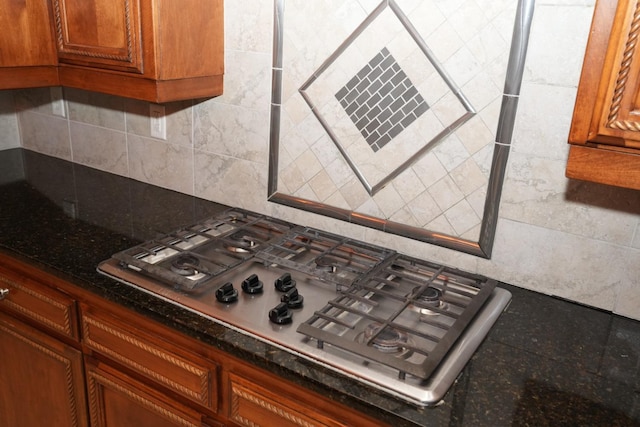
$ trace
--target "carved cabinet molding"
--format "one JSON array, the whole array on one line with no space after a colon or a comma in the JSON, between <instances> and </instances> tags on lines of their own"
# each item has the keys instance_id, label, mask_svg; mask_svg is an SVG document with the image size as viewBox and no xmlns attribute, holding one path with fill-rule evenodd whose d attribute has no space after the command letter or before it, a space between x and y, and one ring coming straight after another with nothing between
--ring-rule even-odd
<instances>
[{"instance_id":1,"label":"carved cabinet molding","mask_svg":"<svg viewBox=\"0 0 640 427\"><path fill-rule=\"evenodd\" d=\"M640 53L637 47L640 30L640 0L598 0L596 4L569 136L570 149L566 172L567 177L640 190Z\"/></svg>"}]
</instances>

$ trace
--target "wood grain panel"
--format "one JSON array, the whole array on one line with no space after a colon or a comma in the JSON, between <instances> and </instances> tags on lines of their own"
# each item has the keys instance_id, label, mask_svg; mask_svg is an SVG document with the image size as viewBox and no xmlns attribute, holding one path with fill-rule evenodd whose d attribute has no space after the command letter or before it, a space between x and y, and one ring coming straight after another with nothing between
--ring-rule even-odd
<instances>
[{"instance_id":1,"label":"wood grain panel","mask_svg":"<svg viewBox=\"0 0 640 427\"><path fill-rule=\"evenodd\" d=\"M0 310L6 310L27 318L55 332L76 340L79 338L76 323L77 307L74 299L26 277L21 277L9 273L0 269L0 288L5 288L9 290L7 297L0 302Z\"/></svg>"},{"instance_id":2,"label":"wood grain panel","mask_svg":"<svg viewBox=\"0 0 640 427\"><path fill-rule=\"evenodd\" d=\"M127 331L132 327L114 322L111 318L107 321L93 314L83 313L82 322L84 341L89 348L108 357L158 383L208 408L216 409L215 391L212 380L215 376L215 367L194 355L188 358L168 349L152 337L138 330L134 333Z\"/></svg>"}]
</instances>

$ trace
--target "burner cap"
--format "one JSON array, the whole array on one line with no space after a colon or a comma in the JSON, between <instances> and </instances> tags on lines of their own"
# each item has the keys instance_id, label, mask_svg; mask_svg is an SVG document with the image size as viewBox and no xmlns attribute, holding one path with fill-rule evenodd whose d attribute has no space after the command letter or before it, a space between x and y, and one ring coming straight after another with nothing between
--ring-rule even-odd
<instances>
[{"instance_id":1,"label":"burner cap","mask_svg":"<svg viewBox=\"0 0 640 427\"><path fill-rule=\"evenodd\" d=\"M171 266L171 271L182 276L191 276L197 274L198 272L197 268L200 264L199 259L194 256L190 254L181 254L172 261Z\"/></svg>"},{"instance_id":2,"label":"burner cap","mask_svg":"<svg viewBox=\"0 0 640 427\"><path fill-rule=\"evenodd\" d=\"M366 341L370 341L373 337L372 346L381 352L390 353L397 353L404 350L408 340L408 336L406 333L386 325L380 332L381 325L377 323L371 323L364 329L364 337Z\"/></svg>"},{"instance_id":3,"label":"burner cap","mask_svg":"<svg viewBox=\"0 0 640 427\"><path fill-rule=\"evenodd\" d=\"M321 256L315 259L316 268L319 270L330 273L335 273L338 267L338 265L327 256Z\"/></svg>"},{"instance_id":4,"label":"burner cap","mask_svg":"<svg viewBox=\"0 0 640 427\"><path fill-rule=\"evenodd\" d=\"M235 252L249 252L249 249L257 245L255 238L249 234L246 230L240 230L228 236L228 239L231 243L225 246L228 251Z\"/></svg>"},{"instance_id":5,"label":"burner cap","mask_svg":"<svg viewBox=\"0 0 640 427\"><path fill-rule=\"evenodd\" d=\"M434 287L428 286L417 298L417 300L428 305L436 307L440 305L442 296L443 295L442 291Z\"/></svg>"}]
</instances>

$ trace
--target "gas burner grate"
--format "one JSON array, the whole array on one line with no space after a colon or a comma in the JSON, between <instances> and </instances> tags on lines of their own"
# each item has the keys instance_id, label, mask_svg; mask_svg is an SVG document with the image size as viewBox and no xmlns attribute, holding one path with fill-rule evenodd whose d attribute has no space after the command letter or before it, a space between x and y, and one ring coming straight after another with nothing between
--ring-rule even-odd
<instances>
[{"instance_id":1,"label":"gas burner grate","mask_svg":"<svg viewBox=\"0 0 640 427\"><path fill-rule=\"evenodd\" d=\"M396 253L391 250L364 243L356 240L307 227L299 227L292 230L256 254L257 257L267 262L311 275L324 281L337 284L340 288L349 286L357 279L367 274Z\"/></svg>"},{"instance_id":2,"label":"gas burner grate","mask_svg":"<svg viewBox=\"0 0 640 427\"><path fill-rule=\"evenodd\" d=\"M422 379L428 379L495 288L496 282L486 278L402 255L396 255L382 265L371 274L357 281L350 287L340 291L338 296L298 327L297 331L317 340L318 347L329 344L397 370L399 379L404 379L407 373Z\"/></svg>"},{"instance_id":3,"label":"gas burner grate","mask_svg":"<svg viewBox=\"0 0 640 427\"><path fill-rule=\"evenodd\" d=\"M235 208L226 211L217 217L204 220L161 237L144 243L116 254L112 257L119 261L121 266L160 280L165 283L188 292L196 290L204 283L220 275L254 256L255 252L267 243L281 236L293 226L283 221Z\"/></svg>"}]
</instances>

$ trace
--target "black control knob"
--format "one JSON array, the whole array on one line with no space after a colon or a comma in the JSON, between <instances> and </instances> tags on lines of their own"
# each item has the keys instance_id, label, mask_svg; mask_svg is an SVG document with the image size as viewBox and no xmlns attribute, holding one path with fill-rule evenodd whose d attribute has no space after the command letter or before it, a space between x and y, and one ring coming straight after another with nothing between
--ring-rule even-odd
<instances>
[{"instance_id":1,"label":"black control knob","mask_svg":"<svg viewBox=\"0 0 640 427\"><path fill-rule=\"evenodd\" d=\"M292 313L289 309L286 303L282 302L274 308L269 311L269 318L271 322L282 325L283 324L288 324L292 322Z\"/></svg>"},{"instance_id":2,"label":"black control knob","mask_svg":"<svg viewBox=\"0 0 640 427\"><path fill-rule=\"evenodd\" d=\"M238 292L233 286L232 282L228 282L217 289L215 295L218 302L225 303L232 303L238 301Z\"/></svg>"},{"instance_id":3,"label":"black control knob","mask_svg":"<svg viewBox=\"0 0 640 427\"><path fill-rule=\"evenodd\" d=\"M293 309L297 309L302 307L304 299L302 295L299 294L297 288L293 288L283 294L281 298L281 302L286 303L288 308Z\"/></svg>"},{"instance_id":4,"label":"black control knob","mask_svg":"<svg viewBox=\"0 0 640 427\"><path fill-rule=\"evenodd\" d=\"M250 294L259 294L263 292L263 283L261 282L256 274L252 274L243 281L241 287L244 292Z\"/></svg>"},{"instance_id":5,"label":"black control knob","mask_svg":"<svg viewBox=\"0 0 640 427\"><path fill-rule=\"evenodd\" d=\"M275 287L278 291L282 292L286 292L291 289L296 287L296 281L292 279L291 274L289 273L285 273L275 280Z\"/></svg>"}]
</instances>

